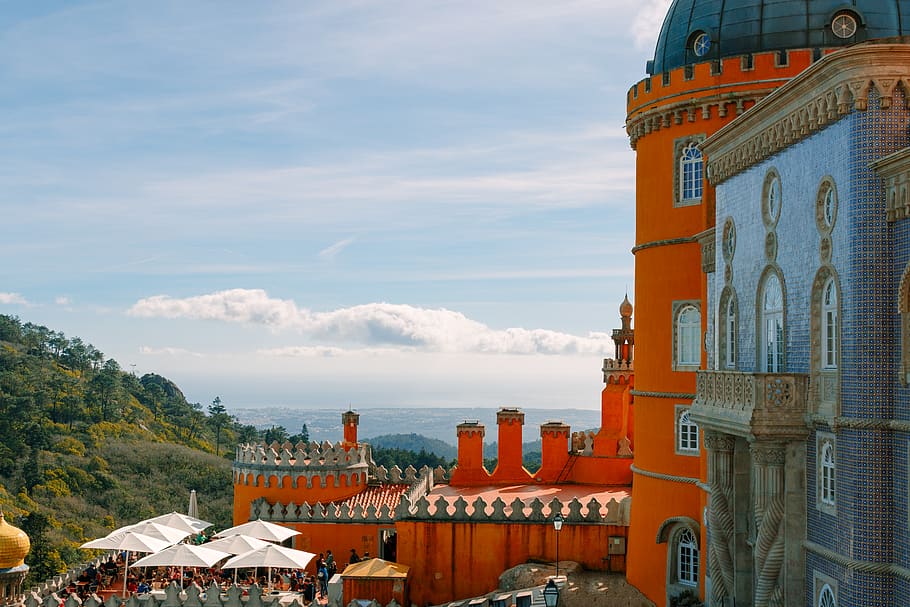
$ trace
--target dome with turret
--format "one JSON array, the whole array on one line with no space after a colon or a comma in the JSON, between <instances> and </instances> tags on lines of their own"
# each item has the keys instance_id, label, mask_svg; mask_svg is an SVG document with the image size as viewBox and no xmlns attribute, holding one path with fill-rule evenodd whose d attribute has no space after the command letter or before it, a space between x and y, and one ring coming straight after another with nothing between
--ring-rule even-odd
<instances>
[{"instance_id":1,"label":"dome with turret","mask_svg":"<svg viewBox=\"0 0 910 607\"><path fill-rule=\"evenodd\" d=\"M619 310L621 317L626 318L631 317L633 312L633 307L626 294L623 300L620 305Z\"/></svg>"},{"instance_id":2,"label":"dome with turret","mask_svg":"<svg viewBox=\"0 0 910 607\"><path fill-rule=\"evenodd\" d=\"M740 55L791 49L820 49L844 46L871 39L906 35L910 29L910 5L892 0L855 0L851 3L840 0L785 1L775 0L673 0L660 32L653 60L648 63L647 72L653 75L686 65Z\"/></svg>"},{"instance_id":3,"label":"dome with turret","mask_svg":"<svg viewBox=\"0 0 910 607\"><path fill-rule=\"evenodd\" d=\"M6 522L1 510L0 512L0 569L8 569L18 567L24 564L24 560L30 549L30 542L28 536L20 529Z\"/></svg>"}]
</instances>

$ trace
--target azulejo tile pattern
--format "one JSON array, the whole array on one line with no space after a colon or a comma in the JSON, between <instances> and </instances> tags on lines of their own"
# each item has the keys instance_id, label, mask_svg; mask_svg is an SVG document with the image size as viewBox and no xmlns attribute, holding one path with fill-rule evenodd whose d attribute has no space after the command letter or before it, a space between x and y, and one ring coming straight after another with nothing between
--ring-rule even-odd
<instances>
[{"instance_id":1,"label":"azulejo tile pattern","mask_svg":"<svg viewBox=\"0 0 910 607\"><path fill-rule=\"evenodd\" d=\"M830 263L840 282L840 416L859 421L852 426L818 420L814 427L837 435L836 515L817 510L815 430L806 440L806 540L838 554L845 561L887 563L910 569L910 511L908 507L908 469L910 465L910 435L889 429L862 427L867 420L910 420L910 389L900 386L897 373L901 340L897 301L898 284L910 261L910 218L887 224L882 182L868 164L910 145L910 115L901 89L896 89L892 105L883 110L874 91L870 94L867 111L853 111L824 129L720 184L717 189L716 224L731 216L737 228L736 252L729 273L723 256L717 255L715 279L709 282L712 321L718 317L716 306L728 274L739 299L738 370L759 371L759 292L761 275L774 262L782 275L785 316L786 372L810 374L813 343L819 342L811 327L813 281L821 266L821 236L815 228L817 187L828 176L838 185L839 209L831 235ZM881 605L910 604L910 583L900 575L868 573L825 558L809 549L806 553L806 605L813 605L813 571L821 572L837 581L839 605ZM780 218L771 229L762 220L762 186L770 170L778 172L781 184ZM777 248L772 261L766 255L768 230L773 230ZM722 250L717 231L717 251Z\"/></svg>"}]
</instances>

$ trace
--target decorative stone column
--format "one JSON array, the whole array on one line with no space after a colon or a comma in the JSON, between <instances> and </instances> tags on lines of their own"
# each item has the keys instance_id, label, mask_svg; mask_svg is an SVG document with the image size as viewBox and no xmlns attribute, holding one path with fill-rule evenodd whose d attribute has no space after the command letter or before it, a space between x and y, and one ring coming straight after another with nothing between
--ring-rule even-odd
<instances>
[{"instance_id":1,"label":"decorative stone column","mask_svg":"<svg viewBox=\"0 0 910 607\"><path fill-rule=\"evenodd\" d=\"M734 586L734 514L733 510L734 474L733 457L736 437L716 431L706 431L704 441L707 450L708 482L710 488L708 514L709 534L708 556L712 580L712 604L722 605L724 600L731 596Z\"/></svg>"},{"instance_id":2,"label":"decorative stone column","mask_svg":"<svg viewBox=\"0 0 910 607\"><path fill-rule=\"evenodd\" d=\"M783 590L781 580L781 574L785 553L784 516L785 512L784 467L786 456L785 444L776 442L756 441L750 446L753 474L753 518L756 531L756 536L753 555L755 576L754 607L783 607Z\"/></svg>"}]
</instances>

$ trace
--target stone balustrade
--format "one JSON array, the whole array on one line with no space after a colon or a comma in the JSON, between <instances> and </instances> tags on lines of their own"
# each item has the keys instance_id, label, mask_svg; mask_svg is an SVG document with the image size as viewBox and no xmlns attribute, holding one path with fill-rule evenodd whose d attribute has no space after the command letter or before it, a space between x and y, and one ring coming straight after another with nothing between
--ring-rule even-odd
<instances>
[{"instance_id":1,"label":"stone balustrade","mask_svg":"<svg viewBox=\"0 0 910 607\"><path fill-rule=\"evenodd\" d=\"M745 437L772 436L780 439L797 438L805 435L807 430L808 400L808 376L804 374L758 373L706 370L697 372L696 396L690 411L690 416L700 427Z\"/></svg>"},{"instance_id":2,"label":"stone balustrade","mask_svg":"<svg viewBox=\"0 0 910 607\"><path fill-rule=\"evenodd\" d=\"M293 445L288 442L280 445L276 442L271 444L243 444L236 447L234 468L271 468L300 469L304 468L335 469L360 465L368 465L371 460L370 446L364 443L356 447L345 448L343 443L331 443L327 441L320 443L300 443Z\"/></svg>"},{"instance_id":3,"label":"stone balustrade","mask_svg":"<svg viewBox=\"0 0 910 607\"><path fill-rule=\"evenodd\" d=\"M43 596L34 591L27 594L24 601L24 607L280 607L305 607L318 605L315 601L309 603L300 595L287 602L276 594L265 594L258 585L251 586L248 591L248 595L244 596L244 590L237 586L231 586L224 592L216 584L206 590L192 584L183 593L174 582L164 592L164 596L160 597L155 594L133 595L126 599L113 595L103 602L95 594L83 601L71 595L64 601L57 595L52 593ZM329 607L344 607L340 601L336 600L329 603ZM347 607L361 607L362 603L352 600ZM402 607L393 599L386 607ZM367 607L384 607L374 600Z\"/></svg>"}]
</instances>

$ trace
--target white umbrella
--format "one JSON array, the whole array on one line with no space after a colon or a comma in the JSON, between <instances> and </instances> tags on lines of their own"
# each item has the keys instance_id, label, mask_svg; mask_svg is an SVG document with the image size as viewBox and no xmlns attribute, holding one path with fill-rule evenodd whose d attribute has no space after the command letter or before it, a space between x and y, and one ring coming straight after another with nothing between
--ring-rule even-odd
<instances>
[{"instance_id":1,"label":"white umbrella","mask_svg":"<svg viewBox=\"0 0 910 607\"><path fill-rule=\"evenodd\" d=\"M215 537L224 537L232 535L242 534L273 542L280 542L293 536L301 533L301 532L279 525L258 519L232 527L216 534Z\"/></svg>"},{"instance_id":2,"label":"white umbrella","mask_svg":"<svg viewBox=\"0 0 910 607\"><path fill-rule=\"evenodd\" d=\"M183 579L183 567L210 567L219 561L231 557L230 553L208 547L186 544L177 544L138 560L129 567L160 566L179 566L181 583Z\"/></svg>"},{"instance_id":3,"label":"white umbrella","mask_svg":"<svg viewBox=\"0 0 910 607\"><path fill-rule=\"evenodd\" d=\"M267 541L241 534L238 534L211 541L205 544L206 547L222 550L231 554L236 555L244 553L270 545ZM235 568L234 579L234 583L237 584L237 578L238 570Z\"/></svg>"},{"instance_id":4,"label":"white umbrella","mask_svg":"<svg viewBox=\"0 0 910 607\"><path fill-rule=\"evenodd\" d=\"M254 567L268 567L268 590L270 590L271 578L271 571L273 567L297 569L304 569L316 555L308 552L293 549L273 544L233 557L222 566L223 569Z\"/></svg>"},{"instance_id":5,"label":"white umbrella","mask_svg":"<svg viewBox=\"0 0 910 607\"><path fill-rule=\"evenodd\" d=\"M213 525L210 522L176 512L162 515L145 520L144 522L156 523L177 529L183 530L190 534L196 534Z\"/></svg>"},{"instance_id":6,"label":"white umbrella","mask_svg":"<svg viewBox=\"0 0 910 607\"><path fill-rule=\"evenodd\" d=\"M269 542L247 535L238 534L211 541L205 544L206 547L222 550L231 554L237 555L270 545Z\"/></svg>"},{"instance_id":7,"label":"white umbrella","mask_svg":"<svg viewBox=\"0 0 910 607\"><path fill-rule=\"evenodd\" d=\"M168 541L136 532L128 531L121 531L101 538L84 543L79 547L93 549L122 550L126 551L124 566L123 594L126 595L127 566L129 559L130 552L158 552L172 544Z\"/></svg>"},{"instance_id":8,"label":"white umbrella","mask_svg":"<svg viewBox=\"0 0 910 607\"><path fill-rule=\"evenodd\" d=\"M172 545L181 541L195 531L187 531L155 522L145 521L132 525L126 526L114 531L110 535L125 531L137 533L161 539L167 542L167 545Z\"/></svg>"},{"instance_id":9,"label":"white umbrella","mask_svg":"<svg viewBox=\"0 0 910 607\"><path fill-rule=\"evenodd\" d=\"M197 495L195 490L191 490L188 507L187 515L194 518L198 517L198 508Z\"/></svg>"}]
</instances>

